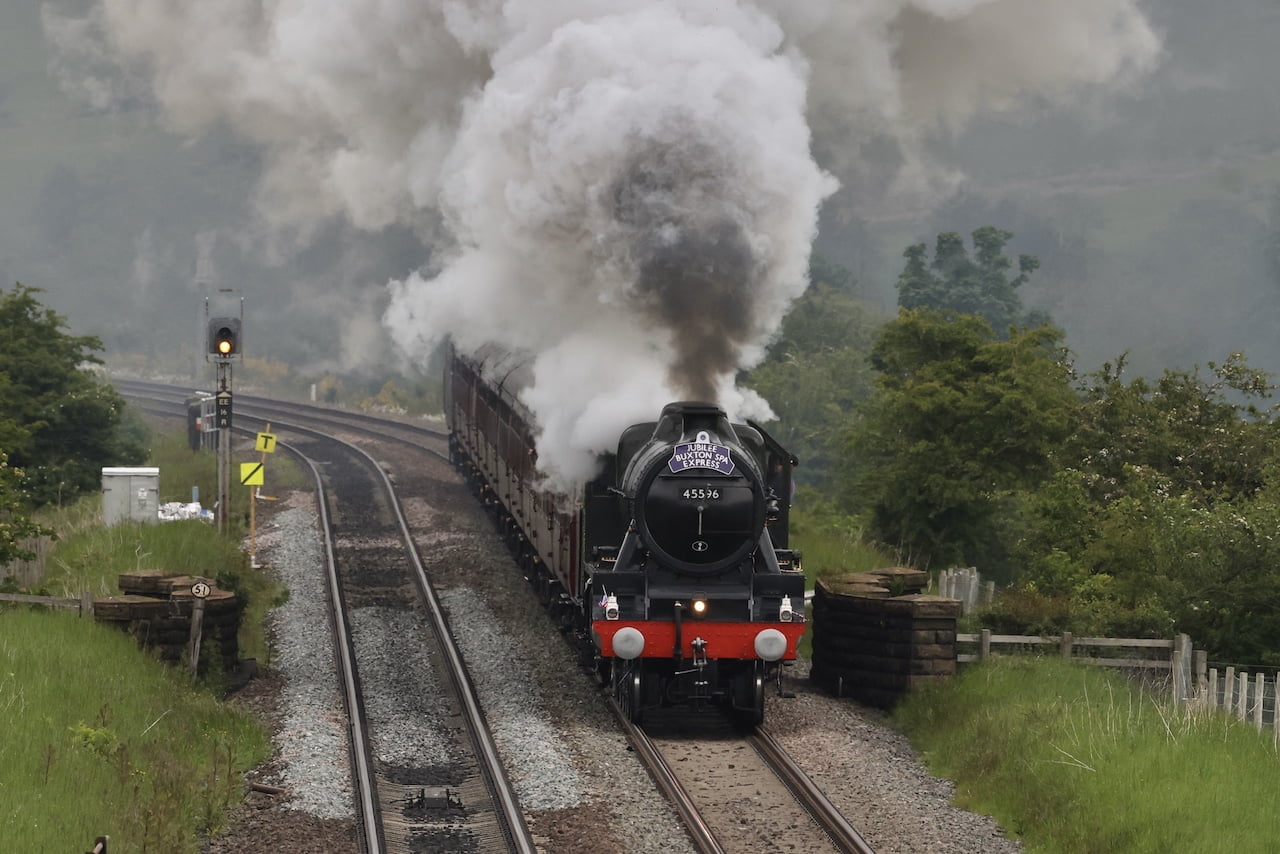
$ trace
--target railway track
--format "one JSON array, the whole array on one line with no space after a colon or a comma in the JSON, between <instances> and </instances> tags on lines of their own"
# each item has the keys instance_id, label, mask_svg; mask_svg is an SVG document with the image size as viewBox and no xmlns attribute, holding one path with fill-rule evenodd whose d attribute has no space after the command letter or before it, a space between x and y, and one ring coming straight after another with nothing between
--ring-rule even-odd
<instances>
[{"instance_id":1,"label":"railway track","mask_svg":"<svg viewBox=\"0 0 1280 854\"><path fill-rule=\"evenodd\" d=\"M443 426L433 426L418 419L398 418L390 414L375 415L344 409L299 402L289 402L237 392L234 396L236 413L251 412L258 420L274 418L291 423L319 427L332 431L336 425L347 425L352 431L353 438L381 439L410 444L414 447L447 459L447 429ZM114 383L123 395L184 405L190 394L171 385L139 380L116 379Z\"/></svg>"},{"instance_id":2,"label":"railway track","mask_svg":"<svg viewBox=\"0 0 1280 854\"><path fill-rule=\"evenodd\" d=\"M393 485L377 461L360 448L313 429L279 421L280 408L259 413L241 397L236 415L239 430L251 433L270 420L283 448L297 456L312 473L317 491L343 692L350 723L352 773L362 850L368 854L430 850L509 851L531 852L536 850L443 611L426 574ZM431 700L437 717L464 721L462 743L445 748L448 757L437 765L380 758L377 714L366 714L363 687L374 673L398 680L407 701ZM429 664L423 672L442 674L430 684L404 684L409 667L391 674L372 662L358 641L361 630L373 636L387 622L420 626L420 653ZM162 401L147 407L157 414L185 417L185 400L175 400L172 391L142 390L135 386L123 393ZM414 613L397 617L387 612L399 610Z\"/></svg>"},{"instance_id":3,"label":"railway track","mask_svg":"<svg viewBox=\"0 0 1280 854\"><path fill-rule=\"evenodd\" d=\"M757 850L873 854L869 844L808 778L777 741L764 728L745 733L711 709L692 716L685 709L642 726L632 724L614 702L614 713L643 764L682 818L697 849L706 854Z\"/></svg>"},{"instance_id":4,"label":"railway track","mask_svg":"<svg viewBox=\"0 0 1280 854\"><path fill-rule=\"evenodd\" d=\"M690 734L688 726L664 733L660 725L651 733L636 729L620 717L621 727L652 778L682 818L698 851L780 850L870 852L871 848L798 768L766 731L744 734L725 723L719 732ZM322 407L288 404L237 394L236 418L255 424L270 422L276 432L297 431L301 437L312 435L312 427L330 431L350 429L350 440L364 444L370 439L413 446L441 456L447 437L443 431L415 423L407 423ZM439 788L381 784L374 784L381 803L396 806L378 808L386 813L413 803L440 802ZM140 383L120 383L125 394L163 397L172 405L185 405L186 395L169 387ZM390 584L372 583L356 594L372 601L387 595ZM375 469L384 480L386 475L368 454L364 467ZM371 526L358 520L354 525L367 532ZM332 479L334 464L324 464Z\"/></svg>"}]
</instances>

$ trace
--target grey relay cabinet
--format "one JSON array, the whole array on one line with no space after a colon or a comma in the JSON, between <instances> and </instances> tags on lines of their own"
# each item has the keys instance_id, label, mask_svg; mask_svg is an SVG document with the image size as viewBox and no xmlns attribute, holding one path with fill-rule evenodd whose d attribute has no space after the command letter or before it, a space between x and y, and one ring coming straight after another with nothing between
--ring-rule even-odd
<instances>
[{"instance_id":1,"label":"grey relay cabinet","mask_svg":"<svg viewBox=\"0 0 1280 854\"><path fill-rule=\"evenodd\" d=\"M159 488L159 467L104 467L102 471L103 511L104 524L111 525L124 521L157 522L159 506L158 494Z\"/></svg>"}]
</instances>

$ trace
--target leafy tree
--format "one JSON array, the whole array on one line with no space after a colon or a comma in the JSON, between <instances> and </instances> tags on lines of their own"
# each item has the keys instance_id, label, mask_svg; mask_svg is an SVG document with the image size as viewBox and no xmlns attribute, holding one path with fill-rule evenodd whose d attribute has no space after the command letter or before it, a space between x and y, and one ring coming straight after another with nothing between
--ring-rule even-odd
<instances>
[{"instance_id":1,"label":"leafy tree","mask_svg":"<svg viewBox=\"0 0 1280 854\"><path fill-rule=\"evenodd\" d=\"M855 282L847 269L815 257L811 270L812 285L792 307L765 361L751 372L747 382L767 399L781 418L775 436L802 461L796 477L800 482L812 484L826 476L832 464L835 440L856 405L872 393L872 374L868 359L876 328L881 321L854 293Z\"/></svg>"},{"instance_id":2,"label":"leafy tree","mask_svg":"<svg viewBox=\"0 0 1280 854\"><path fill-rule=\"evenodd\" d=\"M1015 325L1040 325L1048 319L1040 315L1029 315L1024 312L1017 290L1039 266L1038 260L1031 255L1020 255L1018 262L1018 275L1009 277L1012 262L1002 251L1012 234L989 225L973 231L974 254L971 258L961 236L954 232L943 232L937 239L932 262L928 261L925 243L914 244L903 251L906 264L898 280L899 306L906 309L930 308L983 317L1001 338L1007 337L1008 330Z\"/></svg>"},{"instance_id":3,"label":"leafy tree","mask_svg":"<svg viewBox=\"0 0 1280 854\"><path fill-rule=\"evenodd\" d=\"M1167 636L1173 631L1186 631L1217 654L1241 661L1280 663L1276 640L1280 623L1280 541L1271 534L1280 528L1280 460L1275 453L1276 424L1255 401L1270 396L1269 377L1250 368L1242 355L1233 353L1223 365L1210 364L1210 375L1169 371L1153 382L1140 377L1123 383L1123 358L1086 379L1075 426L1056 455L1059 468L1053 478L1029 494L1010 535L1017 563L1026 569L1021 586L989 615L1001 628L1137 636Z\"/></svg>"},{"instance_id":4,"label":"leafy tree","mask_svg":"<svg viewBox=\"0 0 1280 854\"><path fill-rule=\"evenodd\" d=\"M0 410L0 452L4 449L14 449L23 447L29 443L31 438L31 430L26 426L18 421L14 414L6 407ZM6 374L0 371L0 401L9 401L13 399L12 383Z\"/></svg>"},{"instance_id":5,"label":"leafy tree","mask_svg":"<svg viewBox=\"0 0 1280 854\"><path fill-rule=\"evenodd\" d=\"M1207 503L1253 493L1263 485L1263 475L1275 431L1268 418L1274 411L1260 409L1259 402L1269 397L1273 388L1266 373L1251 369L1242 353L1232 353L1223 364L1209 363L1210 377L1201 376L1198 368L1189 372L1167 370L1154 382L1138 376L1126 385L1123 379L1125 357L1104 364L1098 372L1088 376L1082 390L1084 400L1075 429L1060 454L1061 466L1078 468L1089 474L1097 500L1118 497L1122 470L1126 467L1149 469L1169 479L1169 488Z\"/></svg>"},{"instance_id":6,"label":"leafy tree","mask_svg":"<svg viewBox=\"0 0 1280 854\"><path fill-rule=\"evenodd\" d=\"M91 366L102 361L92 352L102 348L97 337L68 335L63 317L41 305L36 298L39 289L16 284L12 291L0 291L0 391L3 395L4 420L0 420L0 439L13 444L4 447L11 464L26 471L30 498L37 505L55 502L99 487L101 466L139 464L145 457L140 441L122 429L123 399Z\"/></svg>"},{"instance_id":7,"label":"leafy tree","mask_svg":"<svg viewBox=\"0 0 1280 854\"><path fill-rule=\"evenodd\" d=\"M897 545L919 564L998 561L996 512L1012 491L1033 488L1052 473L1052 452L1069 433L1078 399L1071 385L1070 369L1061 348L1062 332L1049 326L1014 331L1008 340L999 340L983 317L907 309L883 328L872 352L872 364L879 373L876 391L848 433L842 452L842 503L848 510L865 513L872 534L887 543Z\"/></svg>"}]
</instances>

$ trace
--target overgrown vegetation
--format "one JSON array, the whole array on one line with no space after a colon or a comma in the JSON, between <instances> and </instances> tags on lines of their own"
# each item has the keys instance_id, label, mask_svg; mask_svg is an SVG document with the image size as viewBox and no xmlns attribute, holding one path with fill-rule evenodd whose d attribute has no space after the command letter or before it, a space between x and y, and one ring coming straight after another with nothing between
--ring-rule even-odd
<instances>
[{"instance_id":1,"label":"overgrown vegetation","mask_svg":"<svg viewBox=\"0 0 1280 854\"><path fill-rule=\"evenodd\" d=\"M1050 659L997 658L969 668L957 679L911 694L892 716L922 752L932 772L955 780L957 805L993 816L1032 852L1158 854L1169 851L1271 852L1280 829L1280 817L1271 806L1271 794L1280 782L1280 762L1271 743L1246 724L1217 713L1174 710L1110 672Z\"/></svg>"},{"instance_id":2,"label":"overgrown vegetation","mask_svg":"<svg viewBox=\"0 0 1280 854\"><path fill-rule=\"evenodd\" d=\"M802 488L791 517L791 546L802 551L802 562L809 589L820 578L830 578L895 565L899 562L889 553L868 540L855 518L844 516L833 510L830 503L823 501L816 490Z\"/></svg>"}]
</instances>

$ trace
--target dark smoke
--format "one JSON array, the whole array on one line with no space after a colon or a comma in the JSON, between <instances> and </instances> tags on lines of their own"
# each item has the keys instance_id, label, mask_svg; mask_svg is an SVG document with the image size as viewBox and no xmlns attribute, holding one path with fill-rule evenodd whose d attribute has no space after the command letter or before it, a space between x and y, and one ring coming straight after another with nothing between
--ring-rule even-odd
<instances>
[{"instance_id":1,"label":"dark smoke","mask_svg":"<svg viewBox=\"0 0 1280 854\"><path fill-rule=\"evenodd\" d=\"M628 168L614 191L616 220L633 236L635 271L634 298L636 306L656 328L670 330L673 356L668 372L672 387L685 398L715 401L719 379L737 369L743 347L759 333L756 292L762 287L763 266L755 256L740 220L744 214L724 198L732 172L710 145L651 148Z\"/></svg>"}]
</instances>

